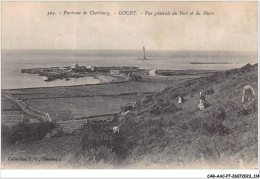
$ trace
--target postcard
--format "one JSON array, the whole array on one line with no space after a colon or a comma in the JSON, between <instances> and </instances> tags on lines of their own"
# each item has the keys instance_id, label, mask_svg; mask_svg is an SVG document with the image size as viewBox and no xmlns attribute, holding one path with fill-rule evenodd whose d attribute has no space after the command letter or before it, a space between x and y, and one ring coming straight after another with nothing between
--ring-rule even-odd
<instances>
[{"instance_id":1,"label":"postcard","mask_svg":"<svg viewBox=\"0 0 260 179\"><path fill-rule=\"evenodd\" d=\"M215 2L211 1L197 2L178 2L174 1L164 2L133 2L24 2L2 2L1 121L1 169L258 169L258 164L258 9L258 2Z\"/></svg>"}]
</instances>

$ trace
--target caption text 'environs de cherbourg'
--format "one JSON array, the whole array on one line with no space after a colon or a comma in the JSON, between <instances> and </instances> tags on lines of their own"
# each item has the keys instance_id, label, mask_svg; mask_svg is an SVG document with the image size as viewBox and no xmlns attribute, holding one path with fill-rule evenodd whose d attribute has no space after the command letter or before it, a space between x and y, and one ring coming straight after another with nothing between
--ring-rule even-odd
<instances>
[{"instance_id":1,"label":"caption text 'environs de cherbourg'","mask_svg":"<svg viewBox=\"0 0 260 179\"><path fill-rule=\"evenodd\" d=\"M215 15L215 13L214 12L205 10L206 11L187 11L183 10L177 11L149 11L139 12L134 10L126 11L124 10L115 12L103 11L96 11L92 10L88 11L74 11L64 10L62 11L49 11L47 12L47 16L59 16L57 15L69 16L73 15L78 16L82 15L85 16L110 16L114 15L125 16L134 16L138 15L151 16L186 16L190 15L191 16L196 15L194 16L205 15L203 16Z\"/></svg>"}]
</instances>

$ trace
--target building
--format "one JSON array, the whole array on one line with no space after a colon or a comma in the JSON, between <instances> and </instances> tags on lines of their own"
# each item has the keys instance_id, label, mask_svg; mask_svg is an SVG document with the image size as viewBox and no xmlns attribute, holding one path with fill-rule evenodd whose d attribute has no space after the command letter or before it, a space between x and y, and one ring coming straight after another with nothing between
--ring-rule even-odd
<instances>
[{"instance_id":1,"label":"building","mask_svg":"<svg viewBox=\"0 0 260 179\"><path fill-rule=\"evenodd\" d=\"M71 71L74 71L78 69L78 64L76 63L74 64L72 64L70 68Z\"/></svg>"},{"instance_id":2,"label":"building","mask_svg":"<svg viewBox=\"0 0 260 179\"><path fill-rule=\"evenodd\" d=\"M49 81L49 78L46 76L44 76L43 79L45 81Z\"/></svg>"},{"instance_id":3,"label":"building","mask_svg":"<svg viewBox=\"0 0 260 179\"><path fill-rule=\"evenodd\" d=\"M92 65L87 65L85 66L88 72L92 71L93 73L95 71L95 67Z\"/></svg>"},{"instance_id":4,"label":"building","mask_svg":"<svg viewBox=\"0 0 260 179\"><path fill-rule=\"evenodd\" d=\"M88 69L91 70L92 66L91 65L87 65L85 66L87 70Z\"/></svg>"},{"instance_id":5,"label":"building","mask_svg":"<svg viewBox=\"0 0 260 179\"><path fill-rule=\"evenodd\" d=\"M91 65L86 65L85 67L87 72L90 72L92 67Z\"/></svg>"},{"instance_id":6,"label":"building","mask_svg":"<svg viewBox=\"0 0 260 179\"><path fill-rule=\"evenodd\" d=\"M110 70L110 74L115 75L119 75L120 73L120 71L118 70Z\"/></svg>"},{"instance_id":7,"label":"building","mask_svg":"<svg viewBox=\"0 0 260 179\"><path fill-rule=\"evenodd\" d=\"M64 70L64 71L68 70L68 67L59 67L59 70Z\"/></svg>"},{"instance_id":8,"label":"building","mask_svg":"<svg viewBox=\"0 0 260 179\"><path fill-rule=\"evenodd\" d=\"M149 71L149 76L156 76L157 75L156 72L157 74L157 69L153 69Z\"/></svg>"}]
</instances>

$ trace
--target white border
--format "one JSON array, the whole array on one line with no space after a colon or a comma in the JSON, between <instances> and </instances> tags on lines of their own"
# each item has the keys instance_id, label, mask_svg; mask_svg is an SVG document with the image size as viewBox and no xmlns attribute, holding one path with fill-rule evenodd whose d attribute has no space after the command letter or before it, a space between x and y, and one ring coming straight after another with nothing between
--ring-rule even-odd
<instances>
[{"instance_id":1,"label":"white border","mask_svg":"<svg viewBox=\"0 0 260 179\"><path fill-rule=\"evenodd\" d=\"M7 178L28 178L26 179L33 178L89 178L207 178L208 174L222 175L223 174L249 174L253 177L254 174L259 174L259 170L138 170L100 170L95 170L3 170L2 177Z\"/></svg>"}]
</instances>

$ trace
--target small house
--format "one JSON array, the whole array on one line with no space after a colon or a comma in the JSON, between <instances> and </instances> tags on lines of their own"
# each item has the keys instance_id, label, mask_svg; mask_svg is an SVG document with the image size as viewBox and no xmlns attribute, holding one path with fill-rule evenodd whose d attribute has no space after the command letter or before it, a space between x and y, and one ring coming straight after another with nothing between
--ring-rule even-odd
<instances>
[{"instance_id":1,"label":"small house","mask_svg":"<svg viewBox=\"0 0 260 179\"><path fill-rule=\"evenodd\" d=\"M90 65L86 65L86 69L91 70L92 66Z\"/></svg>"},{"instance_id":2,"label":"small house","mask_svg":"<svg viewBox=\"0 0 260 179\"><path fill-rule=\"evenodd\" d=\"M87 65L85 66L87 71L90 72L92 71L93 73L95 71L95 67L92 65Z\"/></svg>"},{"instance_id":3,"label":"small house","mask_svg":"<svg viewBox=\"0 0 260 179\"><path fill-rule=\"evenodd\" d=\"M149 71L149 76L156 76L157 74L157 69L153 69Z\"/></svg>"},{"instance_id":4,"label":"small house","mask_svg":"<svg viewBox=\"0 0 260 179\"><path fill-rule=\"evenodd\" d=\"M45 81L49 81L49 78L46 76L44 76L43 79Z\"/></svg>"}]
</instances>

